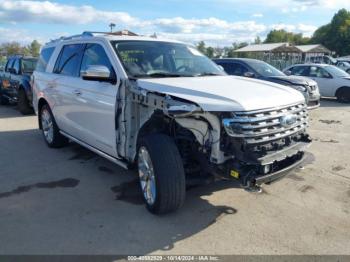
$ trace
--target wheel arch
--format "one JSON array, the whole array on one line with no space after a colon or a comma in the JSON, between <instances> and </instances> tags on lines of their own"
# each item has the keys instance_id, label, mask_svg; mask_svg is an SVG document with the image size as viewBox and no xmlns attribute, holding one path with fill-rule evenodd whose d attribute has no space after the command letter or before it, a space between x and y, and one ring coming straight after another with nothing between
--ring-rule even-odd
<instances>
[{"instance_id":1,"label":"wheel arch","mask_svg":"<svg viewBox=\"0 0 350 262\"><path fill-rule=\"evenodd\" d=\"M335 96L338 97L339 93L343 90L348 89L350 93L350 86L342 86L338 88L335 93Z\"/></svg>"},{"instance_id":2,"label":"wheel arch","mask_svg":"<svg viewBox=\"0 0 350 262\"><path fill-rule=\"evenodd\" d=\"M40 98L38 102L38 121L39 129L42 129L41 119L41 115L40 113L42 108L45 104L49 104L48 103L45 98Z\"/></svg>"}]
</instances>

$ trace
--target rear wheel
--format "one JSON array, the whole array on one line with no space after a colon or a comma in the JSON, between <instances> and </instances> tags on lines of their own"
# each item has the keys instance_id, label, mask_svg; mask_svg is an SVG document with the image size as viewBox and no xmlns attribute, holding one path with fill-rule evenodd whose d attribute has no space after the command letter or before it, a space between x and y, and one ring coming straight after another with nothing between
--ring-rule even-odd
<instances>
[{"instance_id":1,"label":"rear wheel","mask_svg":"<svg viewBox=\"0 0 350 262\"><path fill-rule=\"evenodd\" d=\"M43 138L44 136L45 141L49 147L56 148L62 147L68 143L68 139L61 134L60 135L59 129L56 123L50 108L47 104L46 104L42 106L40 113L40 118L42 130Z\"/></svg>"},{"instance_id":2,"label":"rear wheel","mask_svg":"<svg viewBox=\"0 0 350 262\"><path fill-rule=\"evenodd\" d=\"M25 92L21 87L18 92L18 108L20 112L24 115L32 114L34 112L32 107L30 106L29 101Z\"/></svg>"},{"instance_id":3,"label":"rear wheel","mask_svg":"<svg viewBox=\"0 0 350 262\"><path fill-rule=\"evenodd\" d=\"M181 207L184 203L186 186L185 181L185 173L181 157L177 147L171 137L161 134L152 134L142 139L138 151L138 169L141 188L147 209L152 213L157 214L162 214L174 211Z\"/></svg>"},{"instance_id":4,"label":"rear wheel","mask_svg":"<svg viewBox=\"0 0 350 262\"><path fill-rule=\"evenodd\" d=\"M343 87L339 89L336 93L337 100L342 103L350 103L350 87Z\"/></svg>"}]
</instances>

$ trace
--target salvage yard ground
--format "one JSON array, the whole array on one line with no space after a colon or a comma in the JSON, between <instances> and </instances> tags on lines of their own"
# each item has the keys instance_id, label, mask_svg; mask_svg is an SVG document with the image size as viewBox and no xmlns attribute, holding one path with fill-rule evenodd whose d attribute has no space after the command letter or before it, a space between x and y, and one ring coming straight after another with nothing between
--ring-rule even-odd
<instances>
[{"instance_id":1,"label":"salvage yard ground","mask_svg":"<svg viewBox=\"0 0 350 262\"><path fill-rule=\"evenodd\" d=\"M189 189L184 207L176 213L159 217L150 214L143 206L135 172L124 170L75 144L59 150L50 149L45 145L41 134L37 129L36 116L22 116L12 107L0 107L0 254L207 254L350 254L350 106L330 100L321 100L321 108L311 112L310 133L314 140L309 152L306 166L274 184L264 186L264 192L258 195L246 192L238 187L236 183L222 181L214 184Z\"/></svg>"}]
</instances>

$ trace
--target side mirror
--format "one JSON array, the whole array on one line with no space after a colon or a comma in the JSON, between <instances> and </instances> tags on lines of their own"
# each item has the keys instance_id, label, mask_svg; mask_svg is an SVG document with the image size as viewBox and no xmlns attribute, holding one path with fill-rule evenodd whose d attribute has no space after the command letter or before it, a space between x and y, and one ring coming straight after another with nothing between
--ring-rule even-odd
<instances>
[{"instance_id":1,"label":"side mirror","mask_svg":"<svg viewBox=\"0 0 350 262\"><path fill-rule=\"evenodd\" d=\"M244 73L244 77L254 78L255 76L256 75L252 72L248 72L250 71Z\"/></svg>"},{"instance_id":2,"label":"side mirror","mask_svg":"<svg viewBox=\"0 0 350 262\"><path fill-rule=\"evenodd\" d=\"M292 74L293 73L289 70L285 71L285 73L287 76L291 76Z\"/></svg>"},{"instance_id":3,"label":"side mirror","mask_svg":"<svg viewBox=\"0 0 350 262\"><path fill-rule=\"evenodd\" d=\"M104 81L109 82L113 80L111 77L111 71L106 66L100 65L89 65L86 70L82 70L80 73L82 79L86 80L95 81Z\"/></svg>"}]
</instances>

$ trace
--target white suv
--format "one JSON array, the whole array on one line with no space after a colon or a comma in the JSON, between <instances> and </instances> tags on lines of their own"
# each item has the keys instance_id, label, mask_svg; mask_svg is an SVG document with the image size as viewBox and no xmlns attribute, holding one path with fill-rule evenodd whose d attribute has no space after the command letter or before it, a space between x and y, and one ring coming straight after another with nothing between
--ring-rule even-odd
<instances>
[{"instance_id":1,"label":"white suv","mask_svg":"<svg viewBox=\"0 0 350 262\"><path fill-rule=\"evenodd\" d=\"M65 38L50 42L43 47L37 68L33 75L34 105L45 140L49 147L61 147L71 140L126 168L137 166L142 190L147 208L153 213L165 213L178 209L184 202L187 183L218 175L240 180L243 188L259 190L259 185L278 179L302 162L305 148L310 142L306 131L308 115L303 95L291 88L272 83L226 75L219 67L192 46L175 41L133 36L119 36L86 32L81 35Z\"/></svg>"}]
</instances>

